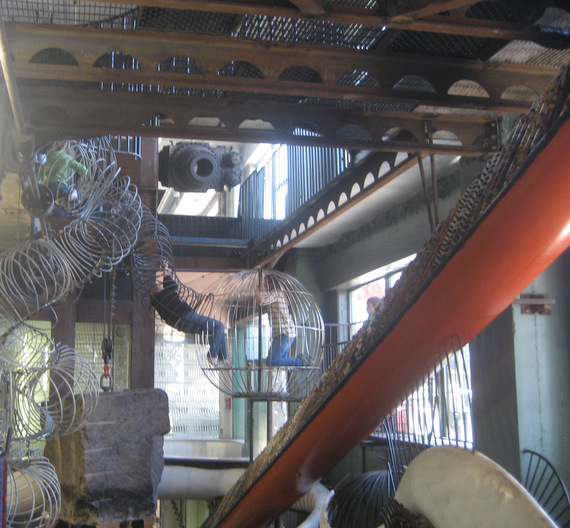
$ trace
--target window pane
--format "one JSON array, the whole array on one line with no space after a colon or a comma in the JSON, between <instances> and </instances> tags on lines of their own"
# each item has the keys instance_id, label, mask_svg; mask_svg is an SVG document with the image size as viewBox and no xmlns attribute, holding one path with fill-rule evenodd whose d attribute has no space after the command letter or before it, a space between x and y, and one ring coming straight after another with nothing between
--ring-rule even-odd
<instances>
[{"instance_id":1,"label":"window pane","mask_svg":"<svg viewBox=\"0 0 570 528\"><path fill-rule=\"evenodd\" d=\"M362 322L363 322L368 318L367 307L367 299L371 297L376 296L383 298L386 291L386 281L384 277L377 280L366 284L350 292L350 306L351 314L350 321L353 335L358 330Z\"/></svg>"}]
</instances>

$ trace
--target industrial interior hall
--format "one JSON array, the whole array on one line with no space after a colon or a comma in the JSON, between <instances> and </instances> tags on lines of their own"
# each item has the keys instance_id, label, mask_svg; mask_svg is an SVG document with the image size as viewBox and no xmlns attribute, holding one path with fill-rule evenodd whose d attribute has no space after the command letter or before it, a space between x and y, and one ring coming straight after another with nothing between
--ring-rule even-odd
<instances>
[{"instance_id":1,"label":"industrial interior hall","mask_svg":"<svg viewBox=\"0 0 570 528\"><path fill-rule=\"evenodd\" d=\"M144 0L140 1L0 0L0 321L2 526L20 528L107 526L142 528L335 528L505 526L570 527L570 421L570 333L570 251L570 11L566 1L380 0Z\"/></svg>"}]
</instances>

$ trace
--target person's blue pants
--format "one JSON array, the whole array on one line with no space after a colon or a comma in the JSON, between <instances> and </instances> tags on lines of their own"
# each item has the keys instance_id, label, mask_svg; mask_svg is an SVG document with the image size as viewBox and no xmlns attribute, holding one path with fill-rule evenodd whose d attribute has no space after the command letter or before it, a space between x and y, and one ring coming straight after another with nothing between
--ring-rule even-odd
<instances>
[{"instance_id":1,"label":"person's blue pants","mask_svg":"<svg viewBox=\"0 0 570 528\"><path fill-rule=\"evenodd\" d=\"M268 364L274 366L301 366L305 364L301 358L293 357L289 357L289 351L296 338L280 334L273 339L268 354Z\"/></svg>"},{"instance_id":2,"label":"person's blue pants","mask_svg":"<svg viewBox=\"0 0 570 528\"><path fill-rule=\"evenodd\" d=\"M204 332L208 335L210 350L209 355L214 358L221 360L227 359L227 354L225 336L223 323L215 319L197 314L198 313L189 310L180 321L177 326L179 330L185 333L191 333L195 334Z\"/></svg>"},{"instance_id":3,"label":"person's blue pants","mask_svg":"<svg viewBox=\"0 0 570 528\"><path fill-rule=\"evenodd\" d=\"M70 194L70 190L67 184L60 182L53 182L48 185L48 187L53 194L54 202L61 198L65 198Z\"/></svg>"}]
</instances>

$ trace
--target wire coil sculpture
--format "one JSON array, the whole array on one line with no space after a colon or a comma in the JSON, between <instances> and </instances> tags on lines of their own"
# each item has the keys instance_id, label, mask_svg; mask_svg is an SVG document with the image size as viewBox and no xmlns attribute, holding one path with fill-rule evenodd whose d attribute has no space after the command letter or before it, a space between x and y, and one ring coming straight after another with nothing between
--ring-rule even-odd
<instances>
[{"instance_id":1,"label":"wire coil sculpture","mask_svg":"<svg viewBox=\"0 0 570 528\"><path fill-rule=\"evenodd\" d=\"M429 447L445 445L451 445L468 449L473 449L471 386L469 370L469 349L460 345L459 340L448 345L455 352L445 355L433 369L417 382L415 387L402 403L381 423L374 435L386 437L389 453L389 466L393 488L391 492L395 491L406 468L415 457Z\"/></svg>"},{"instance_id":2,"label":"wire coil sculpture","mask_svg":"<svg viewBox=\"0 0 570 528\"><path fill-rule=\"evenodd\" d=\"M67 154L81 170L81 177L67 182L66 199L61 201L46 185L40 183L38 195L34 196L28 186L23 193L23 203L33 217L43 218L54 212L54 201L65 225L58 231L49 226L47 231L24 243L0 253L0 389L4 410L0 428L0 437L6 441L8 454L7 523L11 526L40 528L52 526L58 518L61 501L61 490L53 466L31 447L34 440L45 437L56 438L73 433L83 426L95 409L99 393L99 381L88 363L73 349L58 343L27 321L41 310L47 309L63 298L78 294L86 283L111 271L130 253L137 240L143 213L140 197L128 178L119 175L116 159L107 139L101 138L83 142L67 142ZM35 179L46 178L44 165L37 160L32 167ZM54 151L47 145L39 148L34 159L45 161L45 152Z\"/></svg>"},{"instance_id":3,"label":"wire coil sculpture","mask_svg":"<svg viewBox=\"0 0 570 528\"><path fill-rule=\"evenodd\" d=\"M181 282L177 275L174 265L171 237L165 225L152 214L148 208L143 205L142 217L138 240L132 251L132 273L135 296L141 301L148 301L155 287L161 285L163 276L167 275L175 281L179 298L193 311L205 314L211 309L213 300L212 294L198 292Z\"/></svg>"},{"instance_id":4,"label":"wire coil sculpture","mask_svg":"<svg viewBox=\"0 0 570 528\"><path fill-rule=\"evenodd\" d=\"M162 287L165 277L169 278L173 292L174 302L185 304L187 310L197 314L206 314L212 310L213 300L213 294L201 293L182 283L177 274L174 265L171 237L166 226L151 213L149 209L143 206L141 225L137 242L133 249L131 259L131 266L134 295L141 302L149 303L149 309L154 316L162 320L168 325L175 324L168 315L173 316L169 307L169 302L163 303L164 310L161 314L151 302L158 289ZM165 314L168 320L164 320Z\"/></svg>"},{"instance_id":5,"label":"wire coil sculpture","mask_svg":"<svg viewBox=\"0 0 570 528\"><path fill-rule=\"evenodd\" d=\"M172 247L170 235L166 226L155 217L147 207L143 205L140 230L138 239L132 253L132 268L133 290L135 295L139 301L148 300L149 289L157 281L157 271L163 268L174 270Z\"/></svg>"},{"instance_id":6,"label":"wire coil sculpture","mask_svg":"<svg viewBox=\"0 0 570 528\"><path fill-rule=\"evenodd\" d=\"M321 369L322 349L324 325L319 309L312 295L294 278L282 272L263 269L254 269L240 272L217 284L212 290L213 308L208 315L226 326L227 363L222 365L209 363L208 356L210 351L208 335L204 332L199 335L198 361L207 378L224 393L237 397L275 401L301 399L317 379ZM268 292L279 303L290 312L293 328L284 322L283 315L272 312L269 304L257 292ZM275 344L275 338L285 334L296 336L289 347L281 341Z\"/></svg>"},{"instance_id":7,"label":"wire coil sculpture","mask_svg":"<svg viewBox=\"0 0 570 528\"><path fill-rule=\"evenodd\" d=\"M374 528L380 525L390 528L403 526L431 528L432 524L424 517L408 510L395 500L394 496L403 474L408 465L420 453L431 446L452 445L469 449L473 448L471 428L472 419L471 390L468 371L468 350L453 342L449 345L456 351L445 356L428 374L418 381L415 388L390 414L380 425L373 436L384 438L388 446L388 468L370 472L342 482L336 487L327 505L325 516L327 526L334 528L356 527L361 528Z\"/></svg>"},{"instance_id":8,"label":"wire coil sculpture","mask_svg":"<svg viewBox=\"0 0 570 528\"><path fill-rule=\"evenodd\" d=\"M15 528L26 528L31 526L41 528L53 525L57 520L60 508L61 487L54 469L47 459L41 458L12 460L8 462L8 467L6 487L6 525Z\"/></svg>"},{"instance_id":9,"label":"wire coil sculpture","mask_svg":"<svg viewBox=\"0 0 570 528\"><path fill-rule=\"evenodd\" d=\"M525 449L522 451L521 464L522 475L521 482L523 485L532 495L558 526L565 528L570 527L570 494L563 480L558 472L551 462L544 456L532 450Z\"/></svg>"},{"instance_id":10,"label":"wire coil sculpture","mask_svg":"<svg viewBox=\"0 0 570 528\"><path fill-rule=\"evenodd\" d=\"M12 397L14 411L16 418L13 425L13 439L27 439L36 436L43 436L47 433L52 437L61 437L79 429L93 413L98 399L98 383L88 363L72 349L58 343L57 347L58 361L50 366L49 376L43 371L36 371L27 369L14 372L9 384L13 391L19 391L16 398ZM49 423L49 430L45 429Z\"/></svg>"},{"instance_id":11,"label":"wire coil sculpture","mask_svg":"<svg viewBox=\"0 0 570 528\"><path fill-rule=\"evenodd\" d=\"M324 528L375 528L381 526L385 528L433 528L432 524L422 515L413 513L405 508L398 502L391 498L390 491L391 485L389 472L384 470L365 473L352 479L348 479L340 483L334 490L328 502L320 524Z\"/></svg>"},{"instance_id":12,"label":"wire coil sculpture","mask_svg":"<svg viewBox=\"0 0 570 528\"><path fill-rule=\"evenodd\" d=\"M24 321L22 321L4 332L0 339L0 368L10 371L15 371L19 369L38 369L43 370L45 366L56 353L56 347L52 340L43 332L32 326Z\"/></svg>"}]
</instances>

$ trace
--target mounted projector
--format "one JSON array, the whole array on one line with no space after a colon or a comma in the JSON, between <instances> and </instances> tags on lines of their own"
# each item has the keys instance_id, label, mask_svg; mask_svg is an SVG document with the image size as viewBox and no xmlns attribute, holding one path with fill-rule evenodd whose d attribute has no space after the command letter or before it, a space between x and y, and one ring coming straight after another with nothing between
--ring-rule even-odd
<instances>
[{"instance_id":1,"label":"mounted projector","mask_svg":"<svg viewBox=\"0 0 570 528\"><path fill-rule=\"evenodd\" d=\"M174 145L166 146L159 152L159 180L163 186L172 188L177 191L188 192L205 192L209 189L220 191L233 187L241 183L242 158L239 153L225 147L211 147L205 143L197 143L181 142Z\"/></svg>"}]
</instances>

